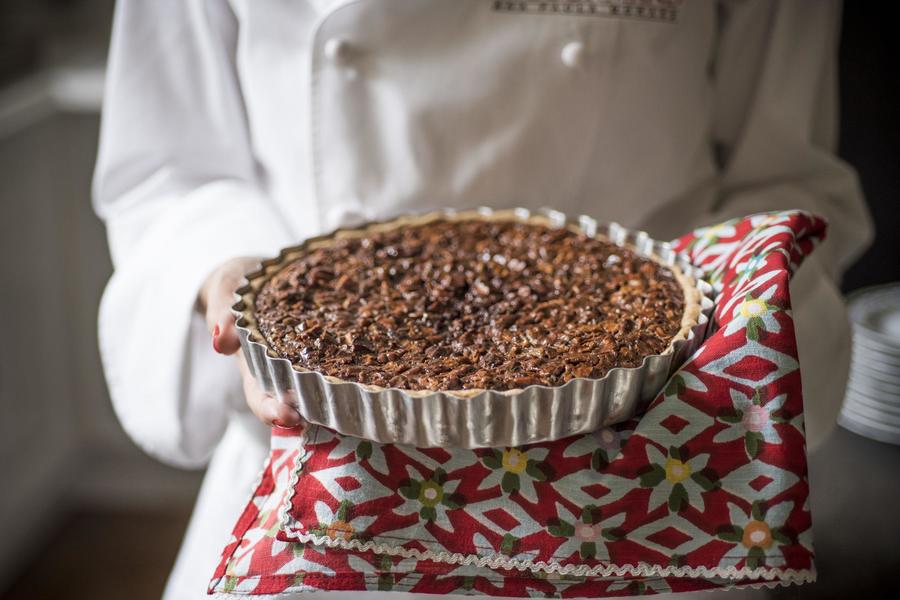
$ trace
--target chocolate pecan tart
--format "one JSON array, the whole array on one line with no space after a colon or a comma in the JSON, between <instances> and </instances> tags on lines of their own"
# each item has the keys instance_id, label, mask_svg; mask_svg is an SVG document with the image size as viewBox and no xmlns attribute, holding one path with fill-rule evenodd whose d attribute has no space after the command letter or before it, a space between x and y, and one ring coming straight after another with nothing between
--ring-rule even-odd
<instances>
[{"instance_id":1,"label":"chocolate pecan tart","mask_svg":"<svg viewBox=\"0 0 900 600\"><path fill-rule=\"evenodd\" d=\"M511 211L477 212L407 218L335 234L306 244L266 270L243 295L243 314L255 340L299 369L317 372L333 380L418 392L448 391L463 396L485 390L506 392L532 386L561 386L576 378L600 379L616 367L637 368L648 356L665 354L697 324L701 299L694 282L677 267L574 226L555 226L547 216L531 215L524 220Z\"/></svg>"}]
</instances>

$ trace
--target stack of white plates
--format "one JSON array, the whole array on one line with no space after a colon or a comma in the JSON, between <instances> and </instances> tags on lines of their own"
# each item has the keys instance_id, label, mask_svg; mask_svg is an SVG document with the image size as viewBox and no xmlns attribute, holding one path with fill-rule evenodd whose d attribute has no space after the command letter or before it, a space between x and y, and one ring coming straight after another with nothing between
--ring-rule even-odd
<instances>
[{"instance_id":1,"label":"stack of white plates","mask_svg":"<svg viewBox=\"0 0 900 600\"><path fill-rule=\"evenodd\" d=\"M864 436L887 443L900 444L900 282L861 290L850 295L848 305L853 331L852 358L848 386L839 422L844 427Z\"/></svg>"}]
</instances>

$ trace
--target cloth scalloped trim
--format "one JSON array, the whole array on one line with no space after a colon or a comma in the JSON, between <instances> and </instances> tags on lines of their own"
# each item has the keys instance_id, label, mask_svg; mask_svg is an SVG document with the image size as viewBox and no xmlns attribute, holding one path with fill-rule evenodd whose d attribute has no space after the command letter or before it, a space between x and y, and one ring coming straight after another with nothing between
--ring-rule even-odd
<instances>
[{"instance_id":1,"label":"cloth scalloped trim","mask_svg":"<svg viewBox=\"0 0 900 600\"><path fill-rule=\"evenodd\" d=\"M787 583L806 583L816 581L816 569L783 569L776 567L717 567L663 566L646 563L619 565L612 564L595 566L570 564L565 565L555 562L520 560L497 554L485 556L476 554L424 551L397 545L354 539L349 540L302 532L302 527L296 527L289 511L305 461L310 454L306 449L307 431L298 438L298 452L289 479L289 489L279 509L279 521L285 535L293 541L349 551L369 552L456 565L472 565L484 568L553 573L564 575L592 577L629 576L646 577L650 576L700 578L718 577L731 580L762 579L769 581L779 580Z\"/></svg>"},{"instance_id":2,"label":"cloth scalloped trim","mask_svg":"<svg viewBox=\"0 0 900 600\"><path fill-rule=\"evenodd\" d=\"M815 581L816 575L815 570L799 570L795 573L811 573L812 579L779 579L766 581L744 582L737 581L718 587L714 587L695 590L690 593L703 593L729 591L735 589L773 589L801 583L810 583ZM286 596L307 591L317 591L319 590L295 587L272 594L252 594L256 600L280 600ZM217 600L234 600L235 592L211 592L208 597ZM392 591L406 591L395 587ZM373 578L373 575L366 575L367 578Z\"/></svg>"}]
</instances>

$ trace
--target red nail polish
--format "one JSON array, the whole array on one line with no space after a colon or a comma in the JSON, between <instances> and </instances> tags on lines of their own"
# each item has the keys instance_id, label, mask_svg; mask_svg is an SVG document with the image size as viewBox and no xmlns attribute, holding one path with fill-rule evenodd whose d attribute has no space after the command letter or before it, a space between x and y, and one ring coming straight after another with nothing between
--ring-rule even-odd
<instances>
[{"instance_id":1,"label":"red nail polish","mask_svg":"<svg viewBox=\"0 0 900 600\"><path fill-rule=\"evenodd\" d=\"M216 324L213 331L212 343L213 347L216 352L221 353L221 349L219 347L219 342L220 328L218 324Z\"/></svg>"}]
</instances>

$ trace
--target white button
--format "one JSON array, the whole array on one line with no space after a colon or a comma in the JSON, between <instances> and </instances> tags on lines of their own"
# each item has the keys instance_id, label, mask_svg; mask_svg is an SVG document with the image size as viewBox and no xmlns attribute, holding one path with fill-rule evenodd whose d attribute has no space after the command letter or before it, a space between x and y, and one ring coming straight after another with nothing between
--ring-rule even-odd
<instances>
[{"instance_id":1,"label":"white button","mask_svg":"<svg viewBox=\"0 0 900 600\"><path fill-rule=\"evenodd\" d=\"M337 63L343 63L347 61L351 52L351 47L347 40L340 38L331 38L326 41L324 45L324 55L330 60Z\"/></svg>"},{"instance_id":2,"label":"white button","mask_svg":"<svg viewBox=\"0 0 900 600\"><path fill-rule=\"evenodd\" d=\"M581 66L584 58L584 46L581 42L573 41L564 45L561 51L561 61L567 66L573 68Z\"/></svg>"}]
</instances>

